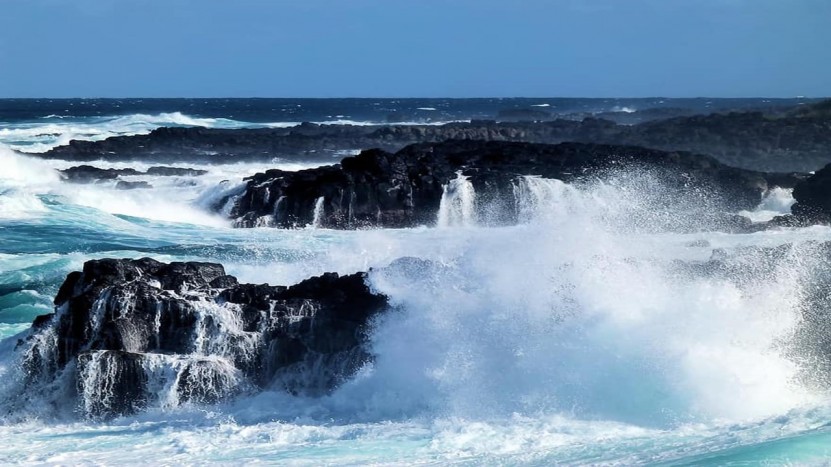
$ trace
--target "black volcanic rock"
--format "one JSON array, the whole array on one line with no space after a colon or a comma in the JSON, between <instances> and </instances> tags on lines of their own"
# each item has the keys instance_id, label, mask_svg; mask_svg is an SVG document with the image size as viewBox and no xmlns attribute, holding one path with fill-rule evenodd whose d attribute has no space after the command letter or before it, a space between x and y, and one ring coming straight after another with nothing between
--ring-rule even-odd
<instances>
[{"instance_id":1,"label":"black volcanic rock","mask_svg":"<svg viewBox=\"0 0 831 467\"><path fill-rule=\"evenodd\" d=\"M319 202L319 226L332 228L385 227L408 227L434 224L446 183L462 174L472 183L479 201L488 205L502 223L515 223L518 215L513 196L518 178L527 174L570 181L601 177L608 172L636 170L654 173L671 188L682 193L697 189L706 190L725 199L725 210L754 209L769 186L768 178L780 182L795 183L790 176L779 174L775 176L726 166L707 156L630 147L569 143L554 145L503 142L449 141L444 143L411 145L394 154L380 150L365 151L357 156L345 158L339 165L294 172L272 170L249 177L246 192L233 197L235 205L230 214L241 227L265 226L293 227L311 224Z\"/></svg>"},{"instance_id":2,"label":"black volcanic rock","mask_svg":"<svg viewBox=\"0 0 831 467\"><path fill-rule=\"evenodd\" d=\"M566 119L538 122L458 122L441 125L398 125L376 126L304 124L288 128L229 129L183 128L160 128L146 135L112 137L102 141L72 141L68 144L34 156L80 161L105 160L117 161L142 160L165 162L196 161L210 163L223 163L243 161L270 161L277 157L326 163L338 156L339 151L372 148L396 151L410 144L458 139L490 141L516 141L552 144L567 141L639 146L670 151L685 151L710 155L728 165L762 171L805 172L818 169L831 161L831 113L825 109L830 105L822 102L788 111L720 113L663 118L659 109L642 118L648 121L633 125L623 125L599 118L586 118L580 121ZM632 118L640 118L641 112L634 112L622 120L620 113L605 113L598 116L633 123ZM541 120L542 115L534 114L530 120Z\"/></svg>"},{"instance_id":3,"label":"black volcanic rock","mask_svg":"<svg viewBox=\"0 0 831 467\"><path fill-rule=\"evenodd\" d=\"M153 188L149 182L143 181L127 181L121 180L116 183L115 188L119 190L147 189Z\"/></svg>"},{"instance_id":4,"label":"black volcanic rock","mask_svg":"<svg viewBox=\"0 0 831 467\"><path fill-rule=\"evenodd\" d=\"M364 282L365 274L339 276L334 273L312 278L290 287L240 284L219 265L210 263L162 263L148 258L136 260L106 259L86 262L82 271L69 274L55 298L56 313L36 318L23 361L27 375L25 392L48 389L55 378L74 379L78 391L75 402L86 415L95 418L128 413L156 404L165 396L183 402L212 403L248 389L281 385L288 391L313 395L325 393L343 381L371 357L364 345L369 321L387 306L386 298L372 293Z\"/></svg>"},{"instance_id":5,"label":"black volcanic rock","mask_svg":"<svg viewBox=\"0 0 831 467\"><path fill-rule=\"evenodd\" d=\"M160 176L186 176L190 177L201 176L207 173L207 171L198 169L158 166L150 167L145 173L132 168L118 169L109 168L105 169L87 165L82 165L59 171L63 180L72 183L95 183L103 181L117 180L124 176L135 176L139 175ZM115 188L122 189L147 188L152 187L146 182L138 182L120 181Z\"/></svg>"},{"instance_id":6,"label":"black volcanic rock","mask_svg":"<svg viewBox=\"0 0 831 467\"><path fill-rule=\"evenodd\" d=\"M778 224L798 226L819 223L827 224L831 222L831 163L796 185L793 191L793 196L796 202L792 208L793 215L777 220Z\"/></svg>"},{"instance_id":7,"label":"black volcanic rock","mask_svg":"<svg viewBox=\"0 0 831 467\"><path fill-rule=\"evenodd\" d=\"M209 171L189 168L184 168L160 166L154 166L149 168L145 173L146 175L157 176L185 176L192 177L205 175Z\"/></svg>"},{"instance_id":8,"label":"black volcanic rock","mask_svg":"<svg viewBox=\"0 0 831 467\"><path fill-rule=\"evenodd\" d=\"M62 177L66 181L74 183L91 183L106 180L114 180L123 175L141 175L141 172L129 168L125 169L103 169L87 165L82 165L59 171Z\"/></svg>"}]
</instances>

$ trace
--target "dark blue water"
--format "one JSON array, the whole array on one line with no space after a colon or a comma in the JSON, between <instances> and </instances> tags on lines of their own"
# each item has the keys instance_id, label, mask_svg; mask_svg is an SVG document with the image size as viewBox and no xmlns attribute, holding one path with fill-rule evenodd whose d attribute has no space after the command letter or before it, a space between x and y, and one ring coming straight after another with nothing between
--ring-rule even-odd
<instances>
[{"instance_id":1,"label":"dark blue water","mask_svg":"<svg viewBox=\"0 0 831 467\"><path fill-rule=\"evenodd\" d=\"M295 121L322 121L340 119L375 122L393 121L398 119L447 120L493 117L503 110L534 108L556 114L611 111L615 109L640 110L660 108L676 108L712 111L731 109L765 108L790 106L816 101L803 98L778 99L642 98L509 98L435 99L410 98L404 99L294 99L272 98L230 99L217 98L207 99L132 99L0 99L0 122L12 122L29 121L50 116L71 117L98 117L179 112L193 117L206 118L224 118L255 123Z\"/></svg>"}]
</instances>

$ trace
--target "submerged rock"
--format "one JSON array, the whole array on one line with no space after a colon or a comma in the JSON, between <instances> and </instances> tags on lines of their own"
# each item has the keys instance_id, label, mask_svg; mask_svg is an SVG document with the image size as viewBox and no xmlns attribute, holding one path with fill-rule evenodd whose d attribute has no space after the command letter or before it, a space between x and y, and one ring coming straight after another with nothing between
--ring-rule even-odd
<instances>
[{"instance_id":1,"label":"submerged rock","mask_svg":"<svg viewBox=\"0 0 831 467\"><path fill-rule=\"evenodd\" d=\"M94 183L111 180L116 180L123 176L136 176L140 175L159 176L176 176L189 177L202 176L208 172L203 170L188 168L157 166L150 167L145 173L132 168L116 169L111 168L105 169L87 165L82 165L59 171L63 180L72 183ZM148 182L131 182L123 181L122 189L139 188L149 188ZM142 183L146 184L147 186L138 186Z\"/></svg>"},{"instance_id":2,"label":"submerged rock","mask_svg":"<svg viewBox=\"0 0 831 467\"><path fill-rule=\"evenodd\" d=\"M121 180L117 182L115 188L118 190L146 189L154 188L149 182L145 181L127 181Z\"/></svg>"},{"instance_id":3,"label":"submerged rock","mask_svg":"<svg viewBox=\"0 0 831 467\"><path fill-rule=\"evenodd\" d=\"M723 202L721 208L731 212L755 208L770 185L769 181L793 183L787 174L771 174L728 167L709 157L681 152L667 152L636 147L572 143L554 145L459 140L441 143L411 145L393 154L379 149L364 151L357 156L345 158L340 164L296 172L272 170L248 178L245 192L220 200L216 208L233 205L230 215L239 227L277 226L287 228L309 225L332 228L389 227L407 227L436 224L442 201L454 202L452 191L463 188L476 198L476 204L487 209L490 222L498 224L514 224L521 215L516 198L521 177L530 175L566 181L590 180L625 171L635 171L652 174L672 192L666 196L681 195L698 191ZM739 228L734 218L730 220L731 229Z\"/></svg>"},{"instance_id":4,"label":"submerged rock","mask_svg":"<svg viewBox=\"0 0 831 467\"><path fill-rule=\"evenodd\" d=\"M183 176L192 177L205 175L209 171L204 170L189 168L170 167L162 166L153 166L146 171L146 175L159 176Z\"/></svg>"},{"instance_id":5,"label":"submerged rock","mask_svg":"<svg viewBox=\"0 0 831 467\"><path fill-rule=\"evenodd\" d=\"M248 389L278 387L296 393L319 395L331 390L347 378L371 357L365 346L367 327L371 318L388 305L385 297L372 293L364 282L365 274L341 276L332 273L312 278L290 287L240 284L218 264L189 262L167 264L146 258L137 260L106 259L86 262L82 271L70 273L55 298L56 312L38 317L27 342L23 342L26 383L22 397L35 390L50 391L54 380L74 381L73 401L85 415L95 418L131 413L149 406L173 406L185 403L213 403Z\"/></svg>"},{"instance_id":6,"label":"submerged rock","mask_svg":"<svg viewBox=\"0 0 831 467\"><path fill-rule=\"evenodd\" d=\"M59 171L63 179L68 182L77 183L91 183L106 180L114 180L123 175L131 176L136 175L141 175L142 173L134 169L129 168L125 169L103 169L87 165L82 165Z\"/></svg>"}]
</instances>

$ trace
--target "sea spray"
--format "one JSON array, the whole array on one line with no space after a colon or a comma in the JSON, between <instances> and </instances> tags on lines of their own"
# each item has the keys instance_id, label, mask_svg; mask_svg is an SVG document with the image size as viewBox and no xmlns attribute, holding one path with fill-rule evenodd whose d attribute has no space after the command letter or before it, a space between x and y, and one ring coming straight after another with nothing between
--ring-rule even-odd
<instances>
[{"instance_id":1,"label":"sea spray","mask_svg":"<svg viewBox=\"0 0 831 467\"><path fill-rule=\"evenodd\" d=\"M522 223L530 222L541 217L552 216L564 216L569 214L566 210L569 206L569 196L574 196L573 193L576 189L559 180L542 178L537 176L523 176L515 180L513 188L517 215L517 220Z\"/></svg>"},{"instance_id":2,"label":"sea spray","mask_svg":"<svg viewBox=\"0 0 831 467\"><path fill-rule=\"evenodd\" d=\"M221 258L252 281L285 283L330 270L348 272L392 265L371 275L371 284L393 300L397 309L378 320L372 337L374 361L342 388L323 397L293 396L279 385L250 397L243 393L225 403L185 402L178 382L190 379L179 367L209 359L201 355L142 364L154 386L146 392L158 396L143 415L96 424L52 425L53 414L34 407L61 407L60 398L45 402L32 393L31 416L42 418L24 438L13 429L5 431L11 450L23 445L30 458L48 462L55 449L70 452L79 459L162 460L171 444L188 446L187 459L306 459L327 449L324 459L387 462L396 460L553 463L654 462L730 448L747 451L769 440L791 443L826 423L828 412L818 405L815 393L799 381L811 367L803 351L790 345L799 332L805 287L820 270L806 261L819 253L809 244L785 251L784 261L772 261L768 247L829 236L822 228L740 235L705 233L683 234L649 229L670 217L654 207L673 209L669 214L694 221L699 208L661 200L660 183L626 184L633 176L613 182L564 186L562 196L540 203L523 225L499 228L333 231L217 231L203 227L146 223L165 242L187 237L199 248L160 248L153 256ZM221 371L229 360L219 357L210 364L214 388L234 372ZM113 443L78 444L93 430ZM120 225L104 226L103 234L125 237ZM201 441L208 434L222 443L221 449ZM48 263L50 268L65 272L78 267ZM313 378L314 366L306 373L293 373L295 378ZM234 248L215 249L214 242L230 242ZM715 248L723 250L714 257L722 263L707 262ZM61 387L73 388L73 380L63 376ZM143 255L147 251L131 250L116 255ZM395 261L404 255L422 259ZM540 181L558 187L559 181Z\"/></svg>"},{"instance_id":3,"label":"sea spray","mask_svg":"<svg viewBox=\"0 0 831 467\"><path fill-rule=\"evenodd\" d=\"M758 269L736 268L729 276L682 274L672 266L680 247L661 249L650 235L618 231L603 213L615 207L606 186L598 186L598 193L587 190L558 199L572 215L545 218L526 226L494 230L470 240L450 263L409 262L373 276L373 286L393 299L404 311L385 320L375 334L376 365L371 375L341 390L345 399L388 401L391 407L377 407L379 411L424 410L476 419L498 417L513 413L561 413L589 419L613 420L655 427L671 427L681 423L771 416L817 400L813 393L799 383L800 363L783 352L782 343L791 340L800 322L802 292L799 256L811 254L809 250L795 250L792 259L765 270L766 252L747 252L727 261L757 264Z\"/></svg>"},{"instance_id":4,"label":"sea spray","mask_svg":"<svg viewBox=\"0 0 831 467\"><path fill-rule=\"evenodd\" d=\"M322 196L316 199L313 211L311 227L314 229L318 229L322 227L325 213L325 208L324 204L325 198Z\"/></svg>"},{"instance_id":5,"label":"sea spray","mask_svg":"<svg viewBox=\"0 0 831 467\"><path fill-rule=\"evenodd\" d=\"M470 226L474 225L476 220L475 191L468 177L458 172L457 177L443 186L443 193L440 202L437 221L438 227L447 227Z\"/></svg>"}]
</instances>

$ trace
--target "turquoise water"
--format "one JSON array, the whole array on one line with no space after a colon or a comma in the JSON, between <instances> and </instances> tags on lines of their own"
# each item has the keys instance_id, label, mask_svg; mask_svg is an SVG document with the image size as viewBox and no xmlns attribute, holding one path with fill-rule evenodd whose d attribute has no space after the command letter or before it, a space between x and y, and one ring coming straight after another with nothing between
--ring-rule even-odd
<instances>
[{"instance_id":1,"label":"turquoise water","mask_svg":"<svg viewBox=\"0 0 831 467\"><path fill-rule=\"evenodd\" d=\"M162 261L185 260L218 261L244 282L288 284L328 271L345 273L370 270L371 286L390 297L397 310L378 322L371 336L376 362L330 396L312 400L269 391L217 405L154 408L143 414L104 422L50 417L50 413L0 413L0 463L53 464L184 464L257 462L282 465L611 464L701 465L822 464L829 458L831 409L825 391L800 383L804 364L781 350L800 322L800 300L813 252L807 240L831 240L831 230L819 227L738 235L710 232L687 234L650 231L649 224L630 225L634 211L648 208L660 195L616 191L608 186L575 188L545 183L542 205L529 206L529 223L501 229L456 221L454 227L356 231L233 229L201 207L225 178L233 185L252 167L211 167L212 173L192 184L158 180L148 193L115 192L109 185L69 186L57 181L50 169L65 162L39 163L4 151L0 179L0 372L0 381L17 377L14 345L34 317L51 311L53 295L67 274L93 258L150 256ZM807 246L793 250L793 260L767 275L752 274L737 279L695 278L669 272L665 265L674 260L706 260L717 247L736 252L743 246L772 246L795 242ZM433 267L418 272L381 269L402 256L433 260ZM789 207L785 192L752 215Z\"/></svg>"}]
</instances>

